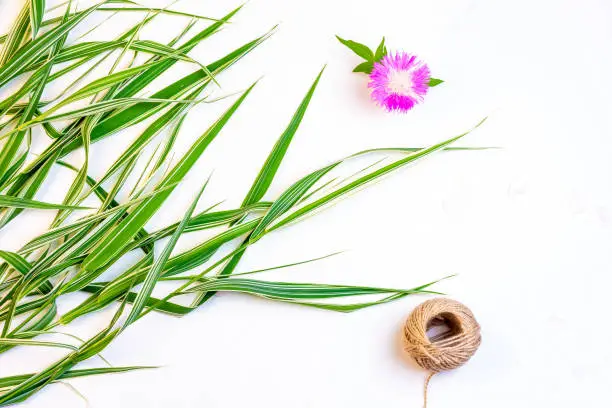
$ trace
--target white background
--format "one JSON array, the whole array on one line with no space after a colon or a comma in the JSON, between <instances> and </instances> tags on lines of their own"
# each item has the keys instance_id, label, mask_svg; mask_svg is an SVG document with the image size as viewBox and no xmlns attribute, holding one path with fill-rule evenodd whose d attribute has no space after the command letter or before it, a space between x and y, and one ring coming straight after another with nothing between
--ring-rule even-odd
<instances>
[{"instance_id":1,"label":"white background","mask_svg":"<svg viewBox=\"0 0 612 408\"><path fill-rule=\"evenodd\" d=\"M180 218L198 186L215 169L213 180L198 209L224 199L223 209L238 206L258 170L321 66L329 64L305 119L267 198L273 199L300 176L338 158L368 147L429 145L459 133L488 115L488 122L461 143L467 146L500 146L499 150L442 153L398 172L305 221L272 234L249 250L238 270L244 271L311 258L340 250L348 251L331 259L261 276L269 279L412 287L451 274L459 274L437 287L470 307L482 325L483 344L473 359L461 369L437 376L431 382L430 407L601 407L609 405L612 330L608 321L610 273L612 269L612 52L612 3L606 0L437 0L322 1L251 0L233 24L190 54L205 63L281 23L275 36L222 76L223 94L241 90L263 75L263 79L151 226L160 226ZM221 294L184 319L152 314L128 330L103 353L115 365L154 364L164 368L143 372L78 379L70 382L96 407L420 407L425 374L401 354L400 330L404 320L423 295L347 315L270 302L240 295ZM375 46L384 34L390 48L416 52L445 83L431 91L424 103L405 116L385 113L369 101L366 76L350 73L359 60L335 40L334 33ZM0 233L0 248L16 249L47 226L52 215L30 211ZM54 350L10 352L0 357L0 376L37 370L58 356ZM196 107L182 132L177 158L230 101ZM53 385L22 406L27 407L82 407L85 403L64 385ZM93 175L100 175L115 153L139 133L135 128L93 146ZM220 17L239 2L183 0L175 8ZM167 39L181 30L186 20L161 18L142 37ZM68 173L57 170L52 175L55 184L41 191L37 199L57 201L69 183ZM112 309L79 321L70 330L86 335L104 326ZM22 1L0 0L0 31L7 30ZM125 19L111 20L88 38L112 39L125 27ZM179 244L183 249L203 240L203 235L193 234ZM62 310L84 298L76 295ZM70 158L76 163L83 159L79 152Z\"/></svg>"}]
</instances>

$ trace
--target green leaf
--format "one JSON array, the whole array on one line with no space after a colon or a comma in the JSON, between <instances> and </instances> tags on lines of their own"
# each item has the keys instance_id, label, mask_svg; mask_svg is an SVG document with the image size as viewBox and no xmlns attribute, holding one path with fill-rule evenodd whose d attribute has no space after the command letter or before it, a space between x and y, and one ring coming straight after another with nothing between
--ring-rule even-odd
<instances>
[{"instance_id":1,"label":"green leaf","mask_svg":"<svg viewBox=\"0 0 612 408\"><path fill-rule=\"evenodd\" d=\"M77 101L96 94L117 84L119 84L131 78L136 76L136 74L148 69L156 63L150 63L126 69L107 75L91 82L77 91L71 94L70 96L53 107L53 110L57 110L61 107L73 102Z\"/></svg>"},{"instance_id":2,"label":"green leaf","mask_svg":"<svg viewBox=\"0 0 612 408\"><path fill-rule=\"evenodd\" d=\"M374 66L372 62L363 62L355 67L352 71L357 73L360 72L368 74L372 71Z\"/></svg>"},{"instance_id":3,"label":"green leaf","mask_svg":"<svg viewBox=\"0 0 612 408\"><path fill-rule=\"evenodd\" d=\"M374 61L374 54L371 49L370 49L365 45L351 40L347 40L343 39L336 34L336 38L344 45L350 49L358 55L367 61L372 62Z\"/></svg>"},{"instance_id":4,"label":"green leaf","mask_svg":"<svg viewBox=\"0 0 612 408\"><path fill-rule=\"evenodd\" d=\"M74 370L70 370L63 373L58 379L66 379L103 374L120 373L144 369L153 369L159 367L149 366L126 366L124 367L109 367ZM15 386L25 381L36 374L23 374L21 375L0 378L0 388L5 388Z\"/></svg>"},{"instance_id":5,"label":"green leaf","mask_svg":"<svg viewBox=\"0 0 612 408\"><path fill-rule=\"evenodd\" d=\"M302 120L321 77L324 70L323 68L318 75L293 116L289 124L276 143L242 203L243 207L248 206L261 200L271 184L292 140Z\"/></svg>"},{"instance_id":6,"label":"green leaf","mask_svg":"<svg viewBox=\"0 0 612 408\"><path fill-rule=\"evenodd\" d=\"M435 78L430 78L428 85L430 87L434 87L444 82L443 80Z\"/></svg>"},{"instance_id":7,"label":"green leaf","mask_svg":"<svg viewBox=\"0 0 612 408\"><path fill-rule=\"evenodd\" d=\"M465 136L478 127L487 119L485 118L470 130L457 136L427 148L411 154L405 158L401 159L365 175L338 189L298 209L271 227L268 231L274 230L295 220L315 210L348 193L391 172L428 155L444 148ZM336 163L344 161L342 160Z\"/></svg>"},{"instance_id":8,"label":"green leaf","mask_svg":"<svg viewBox=\"0 0 612 408\"><path fill-rule=\"evenodd\" d=\"M387 50L385 44L385 37L383 37L381 41L381 42L377 48L375 53L374 62L378 62L382 60L383 57L387 54Z\"/></svg>"},{"instance_id":9,"label":"green leaf","mask_svg":"<svg viewBox=\"0 0 612 408\"><path fill-rule=\"evenodd\" d=\"M318 181L326 174L338 165L338 163L333 163L304 177L289 188L275 201L268 212L254 230L249 241L253 242L260 238L267 226L286 212L298 202L310 189Z\"/></svg>"},{"instance_id":10,"label":"green leaf","mask_svg":"<svg viewBox=\"0 0 612 408\"><path fill-rule=\"evenodd\" d=\"M56 121L82 118L132 106L139 104L192 104L198 101L190 100L171 99L149 98L116 98L114 99L104 100L100 102L93 103L81 108L54 115L49 115L52 111L50 110L17 127L14 133L28 129L38 124Z\"/></svg>"},{"instance_id":11,"label":"green leaf","mask_svg":"<svg viewBox=\"0 0 612 408\"><path fill-rule=\"evenodd\" d=\"M0 66L4 65L13 55L19 51L27 36L30 26L29 13L30 5L27 1L16 19L10 31L5 37L4 45L0 54Z\"/></svg>"},{"instance_id":12,"label":"green leaf","mask_svg":"<svg viewBox=\"0 0 612 408\"><path fill-rule=\"evenodd\" d=\"M45 8L45 0L31 0L30 13L30 19L31 25L32 37L35 38L41 25L43 19Z\"/></svg>"},{"instance_id":13,"label":"green leaf","mask_svg":"<svg viewBox=\"0 0 612 408\"><path fill-rule=\"evenodd\" d=\"M207 282L196 285L185 292L188 293L202 291L233 291L258 295L276 299L292 300L307 299L325 299L354 296L381 294L409 294L416 293L421 290L417 288L404 290L398 289L382 288L359 286L336 285L307 283L277 282L256 280L241 278L227 278L215 279L213 278Z\"/></svg>"},{"instance_id":14,"label":"green leaf","mask_svg":"<svg viewBox=\"0 0 612 408\"><path fill-rule=\"evenodd\" d=\"M31 268L31 264L24 258L20 255L16 253L7 251L0 250L0 258L4 259L5 261L23 275L29 272Z\"/></svg>"},{"instance_id":15,"label":"green leaf","mask_svg":"<svg viewBox=\"0 0 612 408\"><path fill-rule=\"evenodd\" d=\"M19 346L28 346L49 347L66 348L72 350L77 350L77 347L68 344L62 343L43 341L38 341L27 339L0 338L0 345Z\"/></svg>"},{"instance_id":16,"label":"green leaf","mask_svg":"<svg viewBox=\"0 0 612 408\"><path fill-rule=\"evenodd\" d=\"M75 206L69 205L55 204L33 200L31 199L17 197L2 195L0 195L0 206L12 208L31 209L54 210L63 209L80 210L93 209L90 207Z\"/></svg>"}]
</instances>

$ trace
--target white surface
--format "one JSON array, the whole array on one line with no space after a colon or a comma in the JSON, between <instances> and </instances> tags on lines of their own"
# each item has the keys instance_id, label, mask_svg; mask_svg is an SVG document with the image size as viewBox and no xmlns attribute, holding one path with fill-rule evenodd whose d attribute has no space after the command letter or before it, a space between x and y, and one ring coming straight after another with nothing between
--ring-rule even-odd
<instances>
[{"instance_id":1,"label":"white surface","mask_svg":"<svg viewBox=\"0 0 612 408\"><path fill-rule=\"evenodd\" d=\"M483 343L477 355L462 369L434 377L430 391L430 407L602 407L609 404L612 333L608 323L610 274L612 267L612 101L612 3L606 0L526 1L443 0L311 1L261 0L249 2L232 26L190 54L204 63L282 22L275 36L221 77L227 92L243 89L262 74L266 76L188 178L156 226L177 219L204 178L215 168L212 188L199 207L225 198L224 208L238 206L260 166L322 64L329 64L312 104L268 198L272 198L306 172L354 151L377 146L422 146L460 133L488 114L491 118L462 145L501 146L502 150L441 154L401 171L300 224L275 233L249 250L239 269L244 271L313 257L344 249L349 252L328 260L264 276L277 279L411 287L455 272L460 275L438 287L471 307L483 327ZM404 317L426 297L411 297L395 303L347 315L273 303L244 296L222 294L182 320L153 313L122 335L103 353L114 365L159 364L159 370L70 381L96 407L420 407L424 373L402 357L399 338ZM385 34L389 47L417 52L446 83L432 91L425 103L406 116L388 115L368 102L365 77L349 72L359 60L333 38L335 34L374 45ZM13 250L46 226L49 215L31 212L0 234L0 247ZM22 406L27 407L82 407L85 403L67 388L55 384ZM34 370L53 357L49 352L8 353L0 359L0 374ZM198 107L182 132L183 148L224 108L222 103ZM219 17L238 2L184 1L176 7ZM138 133L131 130L93 147L95 161L111 163L110 152ZM112 310L77 322L75 331L89 334L103 325ZM2 0L0 11L2 32L21 2ZM152 34L172 36L183 24L170 19ZM120 28L111 21L93 37L113 38ZM36 197L48 201L60 196L49 187ZM192 245L202 238L190 236L180 247Z\"/></svg>"}]
</instances>

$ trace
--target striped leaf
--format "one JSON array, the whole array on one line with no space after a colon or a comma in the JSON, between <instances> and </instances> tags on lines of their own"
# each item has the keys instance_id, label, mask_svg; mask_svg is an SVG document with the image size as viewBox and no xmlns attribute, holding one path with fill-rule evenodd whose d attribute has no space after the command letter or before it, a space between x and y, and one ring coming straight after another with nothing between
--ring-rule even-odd
<instances>
[{"instance_id":1,"label":"striped leaf","mask_svg":"<svg viewBox=\"0 0 612 408\"><path fill-rule=\"evenodd\" d=\"M70 370L63 373L58 379L67 379L104 374L119 373L145 369L152 369L158 367L150 366L126 366L124 367L108 367L74 370ZM24 374L20 375L0 378L0 388L8 388L20 384L35 375L33 374Z\"/></svg>"},{"instance_id":2,"label":"striped leaf","mask_svg":"<svg viewBox=\"0 0 612 408\"><path fill-rule=\"evenodd\" d=\"M16 19L11 29L7 35L3 37L3 43L2 51L0 54L0 66L4 65L8 60L20 50L21 46L25 41L30 27L29 14L30 10L30 6L29 2L26 2Z\"/></svg>"},{"instance_id":3,"label":"striped leaf","mask_svg":"<svg viewBox=\"0 0 612 408\"><path fill-rule=\"evenodd\" d=\"M74 346L64 343L30 340L32 339L20 339L4 338L0 338L0 346L29 346L46 347L50 347L63 348L73 350L77 350L78 348Z\"/></svg>"},{"instance_id":4,"label":"striped leaf","mask_svg":"<svg viewBox=\"0 0 612 408\"><path fill-rule=\"evenodd\" d=\"M330 193L298 209L277 223L268 230L269 231L279 228L304 216L350 192L387 174L437 151L441 150L465 136L481 125L487 119L485 118L476 125L473 129L440 143L413 153L402 159L396 161L377 170L373 171Z\"/></svg>"},{"instance_id":5,"label":"striped leaf","mask_svg":"<svg viewBox=\"0 0 612 408\"><path fill-rule=\"evenodd\" d=\"M26 209L57 210L64 209L79 210L83 210L92 209L92 207L87 207L57 204L50 203L24 198L2 195L0 195L0 206L4 207Z\"/></svg>"},{"instance_id":6,"label":"striped leaf","mask_svg":"<svg viewBox=\"0 0 612 408\"><path fill-rule=\"evenodd\" d=\"M277 172L291 142L302 120L310 102L323 72L324 67L316 78L310 89L304 98L287 127L276 143L254 182L250 190L247 194L242 204L243 206L247 206L261 200L271 184L273 179Z\"/></svg>"},{"instance_id":7,"label":"striped leaf","mask_svg":"<svg viewBox=\"0 0 612 408\"><path fill-rule=\"evenodd\" d=\"M32 37L35 38L42 23L45 9L45 0L30 0L31 5L30 8L30 18Z\"/></svg>"},{"instance_id":8,"label":"striped leaf","mask_svg":"<svg viewBox=\"0 0 612 408\"><path fill-rule=\"evenodd\" d=\"M240 278L224 278L222 279L212 279L207 282L199 284L186 291L186 293L201 291L225 291L246 293L265 297L273 299L294 300L313 299L325 299L355 296L383 294L410 294L419 292L427 286L423 286L407 290L358 286L335 285L308 283L274 282Z\"/></svg>"}]
</instances>

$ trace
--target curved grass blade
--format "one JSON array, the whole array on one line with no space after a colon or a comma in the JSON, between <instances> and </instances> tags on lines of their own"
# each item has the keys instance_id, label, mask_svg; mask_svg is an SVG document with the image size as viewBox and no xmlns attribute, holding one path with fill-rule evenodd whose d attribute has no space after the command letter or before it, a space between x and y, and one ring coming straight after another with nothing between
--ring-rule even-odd
<instances>
[{"instance_id":1,"label":"curved grass blade","mask_svg":"<svg viewBox=\"0 0 612 408\"><path fill-rule=\"evenodd\" d=\"M31 264L24 258L18 254L13 252L8 251L0 250L0 258L4 259L9 265L22 274L26 274L31 268Z\"/></svg>"},{"instance_id":2,"label":"curved grass blade","mask_svg":"<svg viewBox=\"0 0 612 408\"><path fill-rule=\"evenodd\" d=\"M45 386L56 380L78 363L100 353L120 332L116 329L112 329L123 309L123 305L118 311L109 326L83 344L77 349L42 371L28 378L12 388L7 392L0 395L0 406L5 406L23 401Z\"/></svg>"},{"instance_id":3,"label":"curved grass blade","mask_svg":"<svg viewBox=\"0 0 612 408\"><path fill-rule=\"evenodd\" d=\"M0 346L28 346L45 347L49 347L64 348L72 350L77 350L78 348L74 346L64 343L53 342L43 341L37 341L29 339L0 338Z\"/></svg>"},{"instance_id":4,"label":"curved grass blade","mask_svg":"<svg viewBox=\"0 0 612 408\"><path fill-rule=\"evenodd\" d=\"M144 72L125 86L117 96L120 97L128 97L134 95L143 89L164 72L166 71L176 63L176 60L160 61L158 66L153 67ZM202 41L219 31L222 26L226 23L239 11L241 7L239 7L229 13L219 21L212 24L194 36L178 49L186 54ZM177 95L176 90L167 87L154 96L158 96L163 92L164 97L171 95ZM209 66L209 71L215 71ZM229 56L224 57L228 58Z\"/></svg>"},{"instance_id":5,"label":"curved grass blade","mask_svg":"<svg viewBox=\"0 0 612 408\"><path fill-rule=\"evenodd\" d=\"M326 167L316 171L301 179L284 192L273 204L258 226L253 231L250 238L250 243L258 240L263 234L267 226L294 206L322 177L338 165L338 163L334 163Z\"/></svg>"},{"instance_id":6,"label":"curved grass blade","mask_svg":"<svg viewBox=\"0 0 612 408\"><path fill-rule=\"evenodd\" d=\"M81 139L83 142L83 147L85 159L64 199L64 204L75 204L85 185L89 166L90 138L91 132L102 116L101 114L88 116L81 127ZM111 100L121 82L127 79L130 75L126 77L124 72L124 76L117 76L113 73L131 43L138 34L145 23L144 21L134 32L125 47L117 58L103 84L98 82L97 86L93 85L96 81L81 89L82 92L78 99L88 96L83 94L93 95L92 101L95 101L102 90L108 88L108 92L100 99L104 100ZM59 212L51 225L59 225L71 212L67 211L65 212ZM114 190L120 188L126 178L120 178L115 185ZM108 205L105 199L100 210L101 212ZM128 162L125 168L125 172L130 171L132 168ZM106 198L113 200L117 191L113 191L113 195ZM132 165L136 164L134 159ZM69 96L67 100L72 99ZM126 70L130 70L129 66Z\"/></svg>"},{"instance_id":7,"label":"curved grass blade","mask_svg":"<svg viewBox=\"0 0 612 408\"><path fill-rule=\"evenodd\" d=\"M190 100L172 99L150 98L117 98L94 103L84 107L60 114L49 116L50 110L17 127L14 132L27 129L41 123L56 121L82 118L132 106L138 104L192 104L198 101Z\"/></svg>"},{"instance_id":8,"label":"curved grass blade","mask_svg":"<svg viewBox=\"0 0 612 408\"><path fill-rule=\"evenodd\" d=\"M298 209L268 229L269 232L289 223L305 215L358 188L383 176L388 173L437 151L443 149L471 132L480 126L486 119L486 118L481 121L473 128L462 134L432 146L428 148L417 151L404 158L391 163L383 167L365 175L350 183Z\"/></svg>"},{"instance_id":9,"label":"curved grass blade","mask_svg":"<svg viewBox=\"0 0 612 408\"><path fill-rule=\"evenodd\" d=\"M222 279L211 279L210 281L196 285L185 292L190 293L204 291L231 291L251 294L265 296L269 298L295 300L306 299L325 299L354 296L380 294L397 294L402 293L407 294L414 293L415 289L402 290L398 289L382 288L359 286L335 285L308 283L278 282L239 278L224 278Z\"/></svg>"},{"instance_id":10,"label":"curved grass blade","mask_svg":"<svg viewBox=\"0 0 612 408\"><path fill-rule=\"evenodd\" d=\"M85 210L92 209L92 207L74 206L70 205L56 204L39 201L30 199L10 196L0 195L0 206L10 208L31 209L54 210L70 209L71 210Z\"/></svg>"},{"instance_id":11,"label":"curved grass blade","mask_svg":"<svg viewBox=\"0 0 612 408\"><path fill-rule=\"evenodd\" d=\"M184 52L163 44L150 40L137 40L130 43L126 40L114 40L112 41L95 41L79 43L73 45L65 48L54 58L54 64L58 64L80 59L87 57L92 58L106 52L122 48L126 46L133 51L149 54L162 58L168 58L191 63L198 65L202 69L207 70L206 66L202 64L190 57ZM143 70L158 63L161 60L156 60L142 65ZM39 62L28 67L28 70L38 68ZM212 75L208 71L207 74Z\"/></svg>"},{"instance_id":12,"label":"curved grass blade","mask_svg":"<svg viewBox=\"0 0 612 408\"><path fill-rule=\"evenodd\" d=\"M169 123L180 115L184 114L191 105L187 104L177 104L162 115L146 128L141 135L137 137L121 155L110 167L97 183L99 185L107 180L130 160L131 160L143 150L155 136L157 136ZM203 85L187 96L188 99L196 99L204 88ZM161 163L158 160L158 164L154 166L151 172L152 173L160 167ZM167 150L160 158L167 156L169 150ZM174 131L178 132L181 127L177 127ZM176 134L172 136L175 138Z\"/></svg>"},{"instance_id":13,"label":"curved grass blade","mask_svg":"<svg viewBox=\"0 0 612 408\"><path fill-rule=\"evenodd\" d=\"M105 374L116 373L120 373L144 369L153 369L159 367L153 366L127 366L123 367L109 367L74 370L70 370L63 373L58 379L66 379ZM5 388L15 386L25 381L36 374L23 374L21 375L0 378L0 388Z\"/></svg>"},{"instance_id":14,"label":"curved grass blade","mask_svg":"<svg viewBox=\"0 0 612 408\"><path fill-rule=\"evenodd\" d=\"M252 204L261 200L271 184L292 140L303 118L316 88L325 68L323 68L319 73L314 82L295 113L287 127L276 143L266 161L260 171L250 190L243 201L242 206L247 206Z\"/></svg>"}]
</instances>

